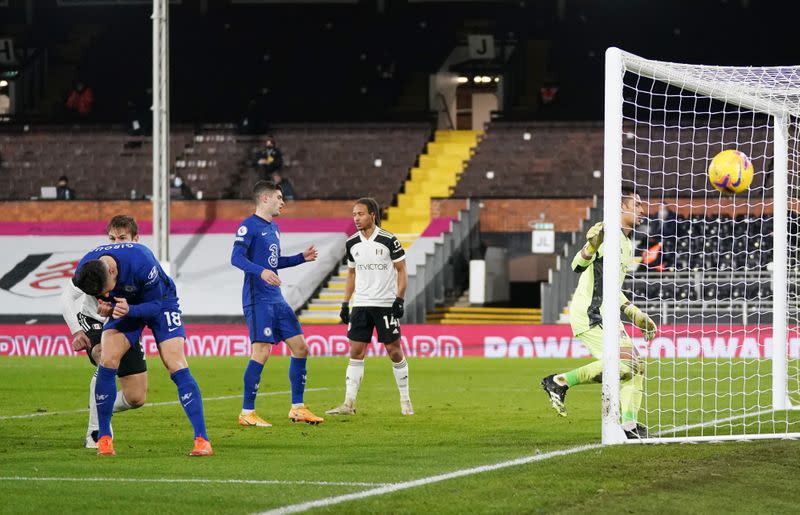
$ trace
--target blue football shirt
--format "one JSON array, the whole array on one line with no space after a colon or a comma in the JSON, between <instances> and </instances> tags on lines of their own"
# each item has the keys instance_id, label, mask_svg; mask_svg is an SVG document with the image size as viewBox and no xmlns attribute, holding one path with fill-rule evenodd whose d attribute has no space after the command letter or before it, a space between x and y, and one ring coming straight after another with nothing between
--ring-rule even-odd
<instances>
[{"instance_id":1,"label":"blue football shirt","mask_svg":"<svg viewBox=\"0 0 800 515\"><path fill-rule=\"evenodd\" d=\"M251 306L258 303L270 303L285 302L281 292L280 287L268 284L260 277L263 270L268 269L276 273L279 269L298 265L306 261L302 253L287 257L282 257L280 249L280 234L277 225L256 215L252 215L242 222L237 231L232 251L231 263L245 273L242 291L242 303L243 307Z\"/></svg>"},{"instance_id":2,"label":"blue football shirt","mask_svg":"<svg viewBox=\"0 0 800 515\"><path fill-rule=\"evenodd\" d=\"M129 312L127 316L137 318L153 318L159 314L162 302L167 301L177 301L176 287L173 281L164 271L150 249L139 243L127 242L99 246L85 255L78 264L76 268L76 274L86 262L98 259L103 256L111 256L115 261L118 268L118 275L115 287L109 295L112 299L116 297L125 298L130 306Z\"/></svg>"}]
</instances>

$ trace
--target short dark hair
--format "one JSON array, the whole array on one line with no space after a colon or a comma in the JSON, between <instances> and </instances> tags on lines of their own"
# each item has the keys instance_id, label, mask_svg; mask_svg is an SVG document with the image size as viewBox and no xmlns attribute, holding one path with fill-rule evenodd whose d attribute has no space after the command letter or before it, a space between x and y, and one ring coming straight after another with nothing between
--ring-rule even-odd
<instances>
[{"instance_id":1,"label":"short dark hair","mask_svg":"<svg viewBox=\"0 0 800 515\"><path fill-rule=\"evenodd\" d=\"M370 197L364 197L357 200L354 204L361 204L367 207L368 214L374 215L375 224L380 227L381 215L381 210L379 205L375 199Z\"/></svg>"},{"instance_id":2,"label":"short dark hair","mask_svg":"<svg viewBox=\"0 0 800 515\"><path fill-rule=\"evenodd\" d=\"M58 182L65 181L63 182L68 182L68 177L65 175L63 175L59 177Z\"/></svg>"},{"instance_id":3,"label":"short dark hair","mask_svg":"<svg viewBox=\"0 0 800 515\"><path fill-rule=\"evenodd\" d=\"M136 221L133 217L126 215L115 215L109 222L106 228L106 233L110 232L113 229L120 229L129 231L132 237L138 236L138 225Z\"/></svg>"},{"instance_id":4,"label":"short dark hair","mask_svg":"<svg viewBox=\"0 0 800 515\"><path fill-rule=\"evenodd\" d=\"M621 202L623 203L630 199L633 199L636 194L635 188L629 186L623 186L621 190Z\"/></svg>"},{"instance_id":5,"label":"short dark hair","mask_svg":"<svg viewBox=\"0 0 800 515\"><path fill-rule=\"evenodd\" d=\"M105 264L99 259L95 259L87 262L81 267L73 278L73 284L86 294L92 296L97 296L101 294L106 285L108 272Z\"/></svg>"},{"instance_id":6,"label":"short dark hair","mask_svg":"<svg viewBox=\"0 0 800 515\"><path fill-rule=\"evenodd\" d=\"M269 180L259 180L254 186L252 196L253 194L253 200L257 203L259 202L259 198L263 193L268 192L273 192L277 190L282 191L280 186L273 181Z\"/></svg>"}]
</instances>

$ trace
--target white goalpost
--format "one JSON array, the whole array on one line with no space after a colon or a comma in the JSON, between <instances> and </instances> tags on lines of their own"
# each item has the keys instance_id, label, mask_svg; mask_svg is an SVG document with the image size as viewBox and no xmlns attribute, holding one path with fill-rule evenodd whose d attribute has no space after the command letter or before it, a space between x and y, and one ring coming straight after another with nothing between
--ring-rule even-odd
<instances>
[{"instance_id":1,"label":"white goalpost","mask_svg":"<svg viewBox=\"0 0 800 515\"><path fill-rule=\"evenodd\" d=\"M800 336L797 329L800 310L800 222L800 66L774 67L735 67L695 65L648 60L612 47L606 51L605 99L603 300L603 309L602 440L603 444L709 441L800 437ZM622 409L648 430L646 439L627 439L623 430L620 389L620 323L632 338L639 357L637 368L644 374L640 403L629 401ZM756 170L748 190L731 197L711 187L706 171L713 156L730 148L746 153ZM619 311L620 283L624 296L654 319L660 328L656 338L648 342ZM622 233L622 190L635 192L642 200L642 222L627 236ZM638 255L635 270L620 270L622 237L630 237Z\"/></svg>"}]
</instances>

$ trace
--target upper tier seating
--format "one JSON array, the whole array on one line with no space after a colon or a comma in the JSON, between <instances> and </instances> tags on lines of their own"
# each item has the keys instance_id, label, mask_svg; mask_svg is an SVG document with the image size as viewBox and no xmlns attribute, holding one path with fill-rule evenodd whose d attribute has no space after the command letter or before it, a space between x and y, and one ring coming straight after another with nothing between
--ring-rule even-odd
<instances>
[{"instance_id":1,"label":"upper tier seating","mask_svg":"<svg viewBox=\"0 0 800 515\"><path fill-rule=\"evenodd\" d=\"M585 197L603 194L603 180L600 172L603 168L603 127L599 123L494 122L489 125L483 138L454 191L457 197ZM689 127L655 125L651 127L626 127L623 139L623 180L626 186L633 186L642 196L664 198L717 195L708 183L706 170L711 157L724 148L738 148L751 157L756 171L750 191L751 196L762 197L761 187L771 188L769 132L765 127L750 129L697 129ZM486 177L489 171L495 172L492 179Z\"/></svg>"},{"instance_id":2,"label":"upper tier seating","mask_svg":"<svg viewBox=\"0 0 800 515\"><path fill-rule=\"evenodd\" d=\"M311 125L275 126L273 134L284 155L283 175L293 183L298 199L374 197L386 207L400 188L430 136L431 128L427 123L401 124ZM60 175L67 175L79 199L129 199L132 191L139 197L152 192L152 147L149 138L134 138L118 130L76 130L61 127L0 136L0 154L7 185L0 194L0 199L28 199L39 195L40 187L54 185ZM238 135L229 127L172 130L171 152L175 172L179 173L195 193L202 190L204 199L229 198L247 198L256 178L253 166L255 154L261 147L264 138ZM142 145L129 145L132 140Z\"/></svg>"}]
</instances>

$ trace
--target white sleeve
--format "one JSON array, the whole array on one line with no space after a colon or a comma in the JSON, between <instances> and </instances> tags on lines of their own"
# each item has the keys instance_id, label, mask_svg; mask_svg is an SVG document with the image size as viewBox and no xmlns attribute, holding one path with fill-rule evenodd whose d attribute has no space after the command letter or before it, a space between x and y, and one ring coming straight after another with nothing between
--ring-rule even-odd
<instances>
[{"instance_id":1,"label":"white sleeve","mask_svg":"<svg viewBox=\"0 0 800 515\"><path fill-rule=\"evenodd\" d=\"M79 322L78 314L81 313L91 318L104 322L105 318L97 314L97 300L93 297L87 295L74 285L71 280L67 280L64 284L60 300L61 308L63 317L70 330L71 334L84 329Z\"/></svg>"}]
</instances>

